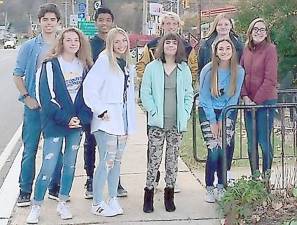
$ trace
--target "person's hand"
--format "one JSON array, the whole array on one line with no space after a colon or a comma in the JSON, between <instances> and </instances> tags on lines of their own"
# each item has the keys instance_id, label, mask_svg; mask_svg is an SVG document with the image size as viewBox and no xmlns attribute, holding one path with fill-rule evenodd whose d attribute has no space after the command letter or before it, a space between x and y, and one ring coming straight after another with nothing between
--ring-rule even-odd
<instances>
[{"instance_id":1,"label":"person's hand","mask_svg":"<svg viewBox=\"0 0 297 225\"><path fill-rule=\"evenodd\" d=\"M219 129L218 131L219 127L218 129L218 125L219 124L215 123L210 125L211 131L215 139L219 138L218 137Z\"/></svg>"},{"instance_id":2,"label":"person's hand","mask_svg":"<svg viewBox=\"0 0 297 225\"><path fill-rule=\"evenodd\" d=\"M251 100L248 96L244 96L243 99L244 104L247 105L256 105L256 103Z\"/></svg>"},{"instance_id":3,"label":"person's hand","mask_svg":"<svg viewBox=\"0 0 297 225\"><path fill-rule=\"evenodd\" d=\"M68 128L80 128L81 127L79 118L77 117L72 117L70 121L69 122L68 126L70 127Z\"/></svg>"},{"instance_id":4,"label":"person's hand","mask_svg":"<svg viewBox=\"0 0 297 225\"><path fill-rule=\"evenodd\" d=\"M36 99L31 97L32 96L27 96L24 100L25 105L30 109L32 110L37 109L40 107L40 106Z\"/></svg>"}]
</instances>

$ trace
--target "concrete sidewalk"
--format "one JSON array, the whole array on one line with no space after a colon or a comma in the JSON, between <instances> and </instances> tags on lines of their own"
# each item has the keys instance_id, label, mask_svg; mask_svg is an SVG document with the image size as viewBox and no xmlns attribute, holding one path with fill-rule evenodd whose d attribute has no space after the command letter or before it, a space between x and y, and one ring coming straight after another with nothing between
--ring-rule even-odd
<instances>
[{"instance_id":1,"label":"concrete sidewalk","mask_svg":"<svg viewBox=\"0 0 297 225\"><path fill-rule=\"evenodd\" d=\"M39 224L47 225L68 224L111 224L118 225L122 224L126 225L131 224L136 225L140 224L165 225L181 225L185 224L208 225L220 225L216 204L209 204L204 201L205 190L197 180L196 180L182 160L179 161L178 184L182 192L175 194L176 212L166 212L163 201L164 175L164 164L161 165L162 174L160 183L154 198L154 212L149 214L143 213L142 209L143 199L143 189L145 184L146 168L146 145L147 141L146 134L146 120L145 115L138 107L137 112L137 119L138 131L136 135L130 137L126 151L123 159L121 173L121 180L123 185L128 191L128 197L119 199L124 211L124 215L108 218L97 216L90 213L91 204L91 200L84 199L84 184L86 180L86 176L83 167L83 148L81 147L78 157L75 177L71 194L70 208L73 215L73 219L64 221L60 219L56 212L57 201L49 200L46 195L44 204L42 206L40 220ZM30 211L30 207L22 208L14 207L13 214L9 224L16 225L22 225L26 224L26 218ZM41 159L41 151L39 151L37 163L40 167Z\"/></svg>"}]
</instances>

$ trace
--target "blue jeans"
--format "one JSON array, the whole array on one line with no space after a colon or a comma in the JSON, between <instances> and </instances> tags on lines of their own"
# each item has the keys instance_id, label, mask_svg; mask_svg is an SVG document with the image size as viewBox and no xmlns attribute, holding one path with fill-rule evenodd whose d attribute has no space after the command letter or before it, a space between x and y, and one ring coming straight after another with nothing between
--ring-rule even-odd
<instances>
[{"instance_id":1,"label":"blue jeans","mask_svg":"<svg viewBox=\"0 0 297 225\"><path fill-rule=\"evenodd\" d=\"M21 169L19 177L19 186L22 192L32 193L32 189L33 181L35 177L35 160L41 133L41 127L40 114L39 110L31 110L25 106L24 113L22 136L24 147L21 164ZM57 186L59 186L62 164L62 154L59 158L59 163L57 163L57 166L53 175L53 178L51 183L49 189L53 189Z\"/></svg>"},{"instance_id":2,"label":"blue jeans","mask_svg":"<svg viewBox=\"0 0 297 225\"><path fill-rule=\"evenodd\" d=\"M45 138L44 142L43 151L43 159L41 168L35 183L34 199L33 203L39 205L43 202L46 191L51 180L52 175L54 171L59 158L64 138L65 140L65 146L63 160L63 168L62 172L60 189L59 194L59 199L63 201L68 200L73 181L75 169L76 160L80 142L81 138L81 130L76 130L63 137L53 137Z\"/></svg>"},{"instance_id":3,"label":"blue jeans","mask_svg":"<svg viewBox=\"0 0 297 225\"><path fill-rule=\"evenodd\" d=\"M258 145L259 143L262 150L263 162L262 169L263 167L263 173L270 170L272 165L273 157L273 150L271 142L271 134L273 126L273 122L275 114L275 109L266 109L262 108L257 110L255 114L256 130L253 130L253 124L252 111L245 111L245 124L247 133L248 145L248 152L251 169L251 173L255 175L255 172L259 171L259 158ZM277 100L268 100L264 102L263 101L263 105L272 105L276 104ZM255 151L256 160L257 161L253 162L252 155L252 151ZM253 139L255 135L255 140Z\"/></svg>"},{"instance_id":4,"label":"blue jeans","mask_svg":"<svg viewBox=\"0 0 297 225\"><path fill-rule=\"evenodd\" d=\"M207 119L204 111L202 107L199 107L199 119L201 127L202 134L208 148L208 152L205 170L205 180L206 186L213 186L214 180L214 175L217 171L218 183L219 185L223 185L223 163L224 151L215 138L214 138L210 128L210 123ZM236 111L232 111L226 120L226 131L227 137L226 135L227 141L227 158L227 164L232 162L231 154L228 153L228 151L234 150L234 134L233 134L235 127L235 119L237 115ZM215 110L216 117L217 121L222 111L220 110Z\"/></svg>"},{"instance_id":5,"label":"blue jeans","mask_svg":"<svg viewBox=\"0 0 297 225\"><path fill-rule=\"evenodd\" d=\"M126 145L127 139L127 135L112 135L98 129L94 134L97 144L99 155L99 163L95 171L93 182L93 201L95 205L99 203L104 200L103 193L104 187L107 179L108 185L109 197L117 197L117 189L119 180L120 172L120 166L123 153Z\"/></svg>"}]
</instances>

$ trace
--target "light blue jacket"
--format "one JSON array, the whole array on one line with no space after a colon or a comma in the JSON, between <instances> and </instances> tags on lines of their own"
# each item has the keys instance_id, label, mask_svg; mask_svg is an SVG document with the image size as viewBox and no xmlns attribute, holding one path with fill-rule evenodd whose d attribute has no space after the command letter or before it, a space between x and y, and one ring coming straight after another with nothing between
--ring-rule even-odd
<instances>
[{"instance_id":1,"label":"light blue jacket","mask_svg":"<svg viewBox=\"0 0 297 225\"><path fill-rule=\"evenodd\" d=\"M162 61L157 59L153 61L146 66L141 86L141 97L142 103L144 107L148 113L148 125L157 127L164 128L164 69ZM182 62L181 64L178 64L177 73L177 128L179 132L187 131L187 122L190 117L191 109L192 109L193 97L192 78L190 70L186 63Z\"/></svg>"},{"instance_id":2,"label":"light blue jacket","mask_svg":"<svg viewBox=\"0 0 297 225\"><path fill-rule=\"evenodd\" d=\"M15 68L13 74L14 76L18 76L25 77L25 85L29 95L32 97L36 98L35 86L36 88L35 81L36 73L37 69L36 66L38 58L44 44L45 44L41 35L40 33L38 36L29 40L24 43L20 49L18 54Z\"/></svg>"},{"instance_id":3,"label":"light blue jacket","mask_svg":"<svg viewBox=\"0 0 297 225\"><path fill-rule=\"evenodd\" d=\"M235 92L233 96L229 96L229 89L231 76L231 72L229 68L227 69L218 69L218 89L220 92L220 96L216 97L212 96L211 91L211 75L212 63L210 62L204 66L201 72L200 77L200 86L199 99L200 107L202 107L206 115L207 120L212 124L216 123L217 121L215 109L222 110L228 106L233 105L237 105L239 98L241 89L244 79L244 70L239 64L237 69L236 88ZM222 121L222 113L217 120ZM230 114L230 110L228 115L227 113L228 118Z\"/></svg>"}]
</instances>

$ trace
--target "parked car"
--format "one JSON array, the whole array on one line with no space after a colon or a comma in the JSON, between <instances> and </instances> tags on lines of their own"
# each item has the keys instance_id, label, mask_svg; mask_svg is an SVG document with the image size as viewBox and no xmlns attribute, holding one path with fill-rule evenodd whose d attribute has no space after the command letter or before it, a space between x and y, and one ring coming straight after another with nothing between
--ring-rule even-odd
<instances>
[{"instance_id":1,"label":"parked car","mask_svg":"<svg viewBox=\"0 0 297 225\"><path fill-rule=\"evenodd\" d=\"M8 40L4 42L4 49L12 48L15 49L16 47L16 42L13 40Z\"/></svg>"}]
</instances>

